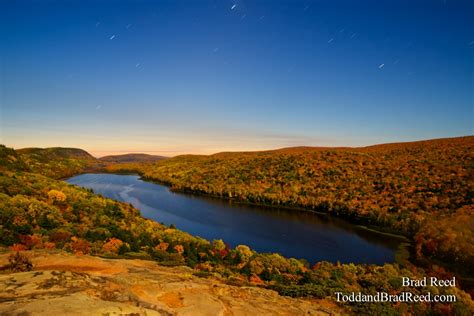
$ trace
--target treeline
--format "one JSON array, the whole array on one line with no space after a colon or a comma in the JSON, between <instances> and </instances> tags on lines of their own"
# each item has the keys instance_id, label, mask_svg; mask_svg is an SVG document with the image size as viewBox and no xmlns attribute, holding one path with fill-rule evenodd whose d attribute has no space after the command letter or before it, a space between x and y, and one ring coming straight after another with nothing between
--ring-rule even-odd
<instances>
[{"instance_id":1,"label":"treeline","mask_svg":"<svg viewBox=\"0 0 474 316\"><path fill-rule=\"evenodd\" d=\"M114 258L137 258L154 260L164 265L187 265L194 268L196 274L202 276L214 276L236 285L255 285L275 289L281 294L293 296L308 296L320 298L334 297L334 292L344 292L361 291L367 294L382 291L393 293L407 291L419 294L428 291L438 294L455 294L458 300L455 304L428 303L412 304L346 304L348 310L355 314L408 314L471 315L474 310L474 304L468 295L457 288L403 288L401 281L402 277L420 278L426 275L424 271L408 263L401 264L371 265L335 264L324 262L311 266L304 260L288 259L276 254L259 254L242 244L232 249L221 240L208 241L141 217L139 211L129 204L114 201L95 194L90 190L84 189L34 173L23 171L24 163L20 155L8 148L0 147L0 243L16 251L31 249L61 249L79 254L99 255ZM451 275L441 269L435 273L438 277L447 278Z\"/></svg>"},{"instance_id":2,"label":"treeline","mask_svg":"<svg viewBox=\"0 0 474 316\"><path fill-rule=\"evenodd\" d=\"M169 184L173 189L202 193L254 203L267 204L278 206L295 207L328 212L354 221L401 233L414 238L417 243L418 255L430 258L435 257L449 263L469 275L474 275L474 254L472 250L474 239L473 175L474 171L474 136L395 144L389 144L358 148L319 148L303 147L261 152L220 153L208 156L185 155L147 165L135 164L108 166L110 173L123 170L139 172L144 178Z\"/></svg>"}]
</instances>

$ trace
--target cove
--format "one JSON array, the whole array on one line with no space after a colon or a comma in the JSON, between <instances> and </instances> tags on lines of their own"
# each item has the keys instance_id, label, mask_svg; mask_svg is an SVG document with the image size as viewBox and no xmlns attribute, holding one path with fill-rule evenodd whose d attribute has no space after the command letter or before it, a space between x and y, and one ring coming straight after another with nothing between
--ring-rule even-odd
<instances>
[{"instance_id":1,"label":"cove","mask_svg":"<svg viewBox=\"0 0 474 316\"><path fill-rule=\"evenodd\" d=\"M242 244L247 245L259 252L276 252L288 257L303 258L312 263L324 260L329 262L382 264L395 261L395 254L403 240L367 230L342 220L322 214L269 207L240 204L227 200L172 192L166 186L141 180L138 175L92 174L82 174L66 180L68 183L91 189L96 193L120 201L130 203L141 211L142 216L167 225L174 224L177 228L189 233L209 240L222 239L232 247Z\"/></svg>"}]
</instances>

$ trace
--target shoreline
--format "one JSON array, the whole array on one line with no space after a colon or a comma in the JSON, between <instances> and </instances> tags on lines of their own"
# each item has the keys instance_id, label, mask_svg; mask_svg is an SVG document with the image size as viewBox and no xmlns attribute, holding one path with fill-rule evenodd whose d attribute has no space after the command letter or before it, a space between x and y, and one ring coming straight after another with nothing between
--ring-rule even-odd
<instances>
[{"instance_id":1,"label":"shoreline","mask_svg":"<svg viewBox=\"0 0 474 316\"><path fill-rule=\"evenodd\" d=\"M377 238L377 236L384 237L396 241L398 245L393 250L393 260L389 263L403 263L398 259L403 257L403 261L410 260L412 253L411 249L413 245L411 240L405 236L386 231L381 231L367 225L350 222L347 218L326 212L301 208L285 206L272 205L260 203L256 203L213 195L200 192L196 192L189 190L174 190L170 184L147 178L136 172L106 172L99 170L95 170L95 172L86 172L75 175L78 176L84 174L105 174L136 176L138 180L163 186L172 193L194 196L204 199L220 200L231 205L233 204L245 206L252 206L266 209L270 212L278 209L284 211L291 212L296 215L300 212L327 219L334 222L333 224L339 225L343 228L355 234L362 234L366 233L373 234L373 237ZM322 260L317 261L310 263L314 264ZM72 178L68 177L62 181Z\"/></svg>"},{"instance_id":2,"label":"shoreline","mask_svg":"<svg viewBox=\"0 0 474 316\"><path fill-rule=\"evenodd\" d=\"M410 237L388 229L380 229L380 226L369 225L362 220L357 223L350 222L349 218L332 213L302 208L298 207L282 206L238 200L237 199L189 190L177 190L172 188L172 184L164 181L160 181L146 177L136 171L110 172L106 170L96 170L89 170L58 180L64 181L70 178L84 174L101 174L130 175L137 176L139 180L165 186L172 192L180 194L192 195L204 198L224 200L230 203L268 208L269 209L282 209L290 211L294 211L310 213L320 216L331 218L342 221L347 225L355 227L364 231L380 235L399 240L400 242L398 249L394 250L394 259L392 263L404 265L408 263L415 266L429 269L431 264L439 265L458 275L460 280L464 280L467 285L461 288L468 289L472 288L471 283L474 284L474 278L453 267L448 264L435 259L425 258L421 260L415 257L415 252L414 241Z\"/></svg>"},{"instance_id":3,"label":"shoreline","mask_svg":"<svg viewBox=\"0 0 474 316\"><path fill-rule=\"evenodd\" d=\"M70 178L84 174L104 174L127 175L131 175L138 176L142 181L166 186L173 193L192 195L207 198L227 201L231 203L235 203L240 205L244 205L262 207L270 209L282 209L292 211L304 212L310 214L315 214L341 220L348 224L370 232L383 235L402 240L402 241L412 243L412 239L408 236L387 228L382 228L379 226L367 224L362 218L347 217L339 215L326 211L306 208L295 206L275 205L273 204L259 203L223 196L187 189L173 189L171 183L150 178L143 175L136 171L110 172L106 170L85 170L87 171L57 180L64 181ZM355 219L357 223L350 222L349 219Z\"/></svg>"},{"instance_id":4,"label":"shoreline","mask_svg":"<svg viewBox=\"0 0 474 316\"><path fill-rule=\"evenodd\" d=\"M404 235L396 231L386 228L380 229L380 226L371 225L364 221L363 218L347 217L323 210L311 209L295 206L278 205L272 204L252 202L245 200L223 196L187 189L173 189L172 184L165 181L161 181L149 178L146 177L136 172L130 173L124 173L104 172L109 174L130 175L136 175L140 177L139 179L143 181L166 186L172 192L193 195L207 198L223 200L233 203L244 205L262 207L273 209L282 209L292 211L304 212L310 214L315 214L341 220L350 225L352 225L364 230L398 239L407 242L412 242L409 236ZM350 219L354 219L358 222L351 222Z\"/></svg>"}]
</instances>

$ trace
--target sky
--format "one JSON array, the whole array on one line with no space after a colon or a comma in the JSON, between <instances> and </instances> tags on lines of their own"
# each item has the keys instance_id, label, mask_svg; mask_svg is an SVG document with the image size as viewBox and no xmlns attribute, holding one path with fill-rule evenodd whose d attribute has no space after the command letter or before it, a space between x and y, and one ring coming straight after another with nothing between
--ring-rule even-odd
<instances>
[{"instance_id":1,"label":"sky","mask_svg":"<svg viewBox=\"0 0 474 316\"><path fill-rule=\"evenodd\" d=\"M82 148L97 156L137 152L172 156L185 153L207 154L222 151L270 149L293 146L360 146L383 143L468 135L473 135L474 51L474 1L433 0L421 1L283 1L205 0L169 1L19 1L0 1L0 143L16 148L61 146Z\"/></svg>"}]
</instances>

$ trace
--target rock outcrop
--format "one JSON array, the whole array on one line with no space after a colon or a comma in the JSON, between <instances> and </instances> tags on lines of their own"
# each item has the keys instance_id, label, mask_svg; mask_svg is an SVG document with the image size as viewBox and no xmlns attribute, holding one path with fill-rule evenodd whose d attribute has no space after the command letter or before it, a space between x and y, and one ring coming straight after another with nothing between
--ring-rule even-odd
<instances>
[{"instance_id":1,"label":"rock outcrop","mask_svg":"<svg viewBox=\"0 0 474 316\"><path fill-rule=\"evenodd\" d=\"M61 252L34 251L27 253L34 265L34 271L0 274L0 315L194 315L337 315L344 312L329 300L295 299L281 296L273 291L256 287L241 287L229 285L213 278L200 278L193 275L193 270L186 267L163 267L152 261L117 259L106 259L89 256L76 256ZM0 257L0 265L7 265L9 253L2 253Z\"/></svg>"}]
</instances>

